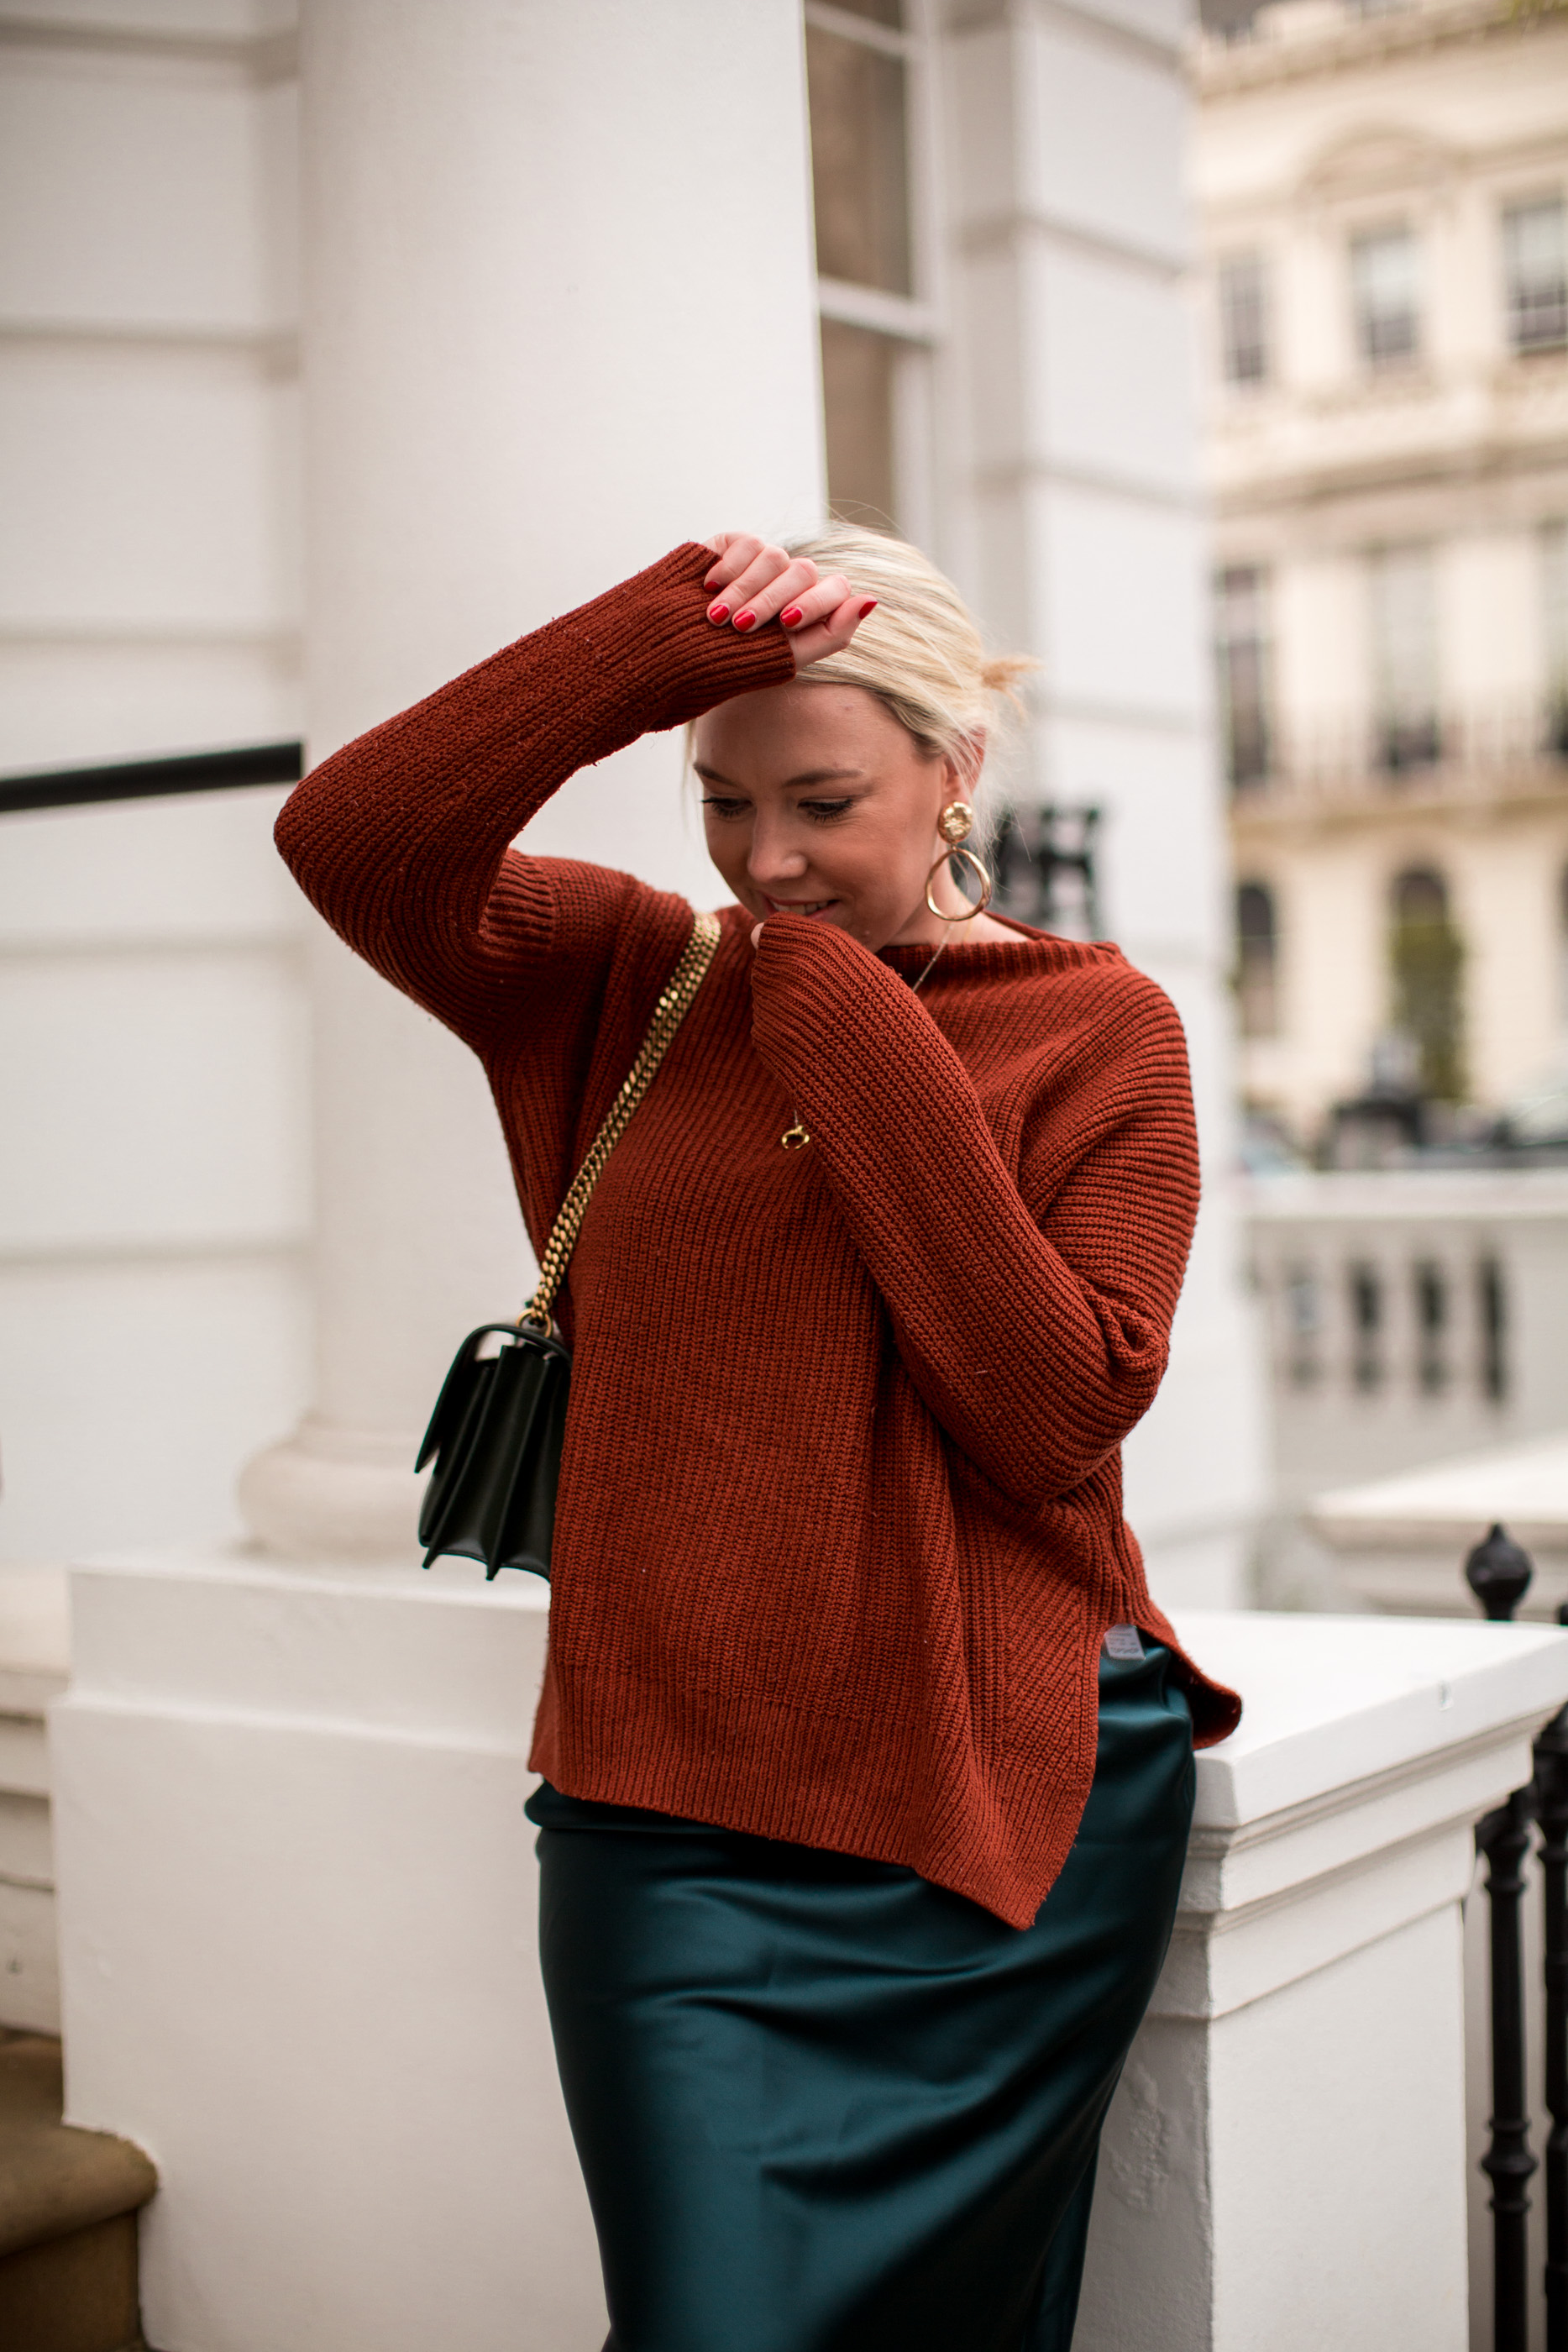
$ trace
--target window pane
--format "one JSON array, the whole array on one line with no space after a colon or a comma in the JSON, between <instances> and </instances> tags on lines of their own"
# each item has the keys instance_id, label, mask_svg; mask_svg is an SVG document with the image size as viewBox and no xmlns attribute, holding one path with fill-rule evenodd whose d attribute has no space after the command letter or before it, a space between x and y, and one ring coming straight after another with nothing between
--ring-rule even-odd
<instances>
[{"instance_id":1,"label":"window pane","mask_svg":"<svg viewBox=\"0 0 1568 2352\"><path fill-rule=\"evenodd\" d=\"M899 349L893 340L867 330L822 320L821 329L829 499L834 512L870 528L894 529L894 371Z\"/></svg>"},{"instance_id":2,"label":"window pane","mask_svg":"<svg viewBox=\"0 0 1568 2352\"><path fill-rule=\"evenodd\" d=\"M1399 1032L1414 1045L1417 1059L1416 1082L1422 1096L1440 1101L1461 1102L1466 1097L1463 992L1464 945L1450 912L1448 888L1442 876L1428 869L1410 869L1397 877L1392 890L1390 950L1396 1024Z\"/></svg>"},{"instance_id":3,"label":"window pane","mask_svg":"<svg viewBox=\"0 0 1568 2352\"><path fill-rule=\"evenodd\" d=\"M1561 348L1568 341L1568 224L1562 198L1553 198L1510 208L1502 217L1510 340L1518 353Z\"/></svg>"},{"instance_id":4,"label":"window pane","mask_svg":"<svg viewBox=\"0 0 1568 2352\"><path fill-rule=\"evenodd\" d=\"M1431 550L1424 545L1378 550L1371 559L1370 593L1374 705L1377 734L1376 755L1380 765L1392 772L1429 764L1440 756L1436 591Z\"/></svg>"},{"instance_id":5,"label":"window pane","mask_svg":"<svg viewBox=\"0 0 1568 2352\"><path fill-rule=\"evenodd\" d=\"M1264 382L1269 373L1266 268L1260 255L1238 255L1221 261L1218 282L1223 373L1227 382L1240 383Z\"/></svg>"},{"instance_id":6,"label":"window pane","mask_svg":"<svg viewBox=\"0 0 1568 2352\"><path fill-rule=\"evenodd\" d=\"M808 25L806 38L818 271L824 276L901 294L912 293L905 114L905 68L903 60Z\"/></svg>"},{"instance_id":7,"label":"window pane","mask_svg":"<svg viewBox=\"0 0 1568 2352\"><path fill-rule=\"evenodd\" d=\"M1402 226L1356 237L1352 243L1352 271L1357 343L1362 359L1374 367L1398 364L1415 358L1419 347L1419 249L1414 234Z\"/></svg>"},{"instance_id":8,"label":"window pane","mask_svg":"<svg viewBox=\"0 0 1568 2352\"><path fill-rule=\"evenodd\" d=\"M1228 779L1238 790L1261 782L1270 772L1270 748L1269 655L1267 623L1267 576L1260 567L1232 567L1221 572L1218 581L1217 640L1219 698L1226 739Z\"/></svg>"}]
</instances>

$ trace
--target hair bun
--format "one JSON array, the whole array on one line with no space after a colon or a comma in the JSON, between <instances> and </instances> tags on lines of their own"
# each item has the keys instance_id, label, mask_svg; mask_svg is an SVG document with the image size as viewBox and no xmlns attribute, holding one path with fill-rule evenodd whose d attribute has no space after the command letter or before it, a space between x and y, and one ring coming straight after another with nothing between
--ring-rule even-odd
<instances>
[{"instance_id":1,"label":"hair bun","mask_svg":"<svg viewBox=\"0 0 1568 2352\"><path fill-rule=\"evenodd\" d=\"M987 690L1003 696L1021 709L1023 704L1017 689L1019 678L1041 666L1032 656L988 656L981 665L981 683Z\"/></svg>"}]
</instances>

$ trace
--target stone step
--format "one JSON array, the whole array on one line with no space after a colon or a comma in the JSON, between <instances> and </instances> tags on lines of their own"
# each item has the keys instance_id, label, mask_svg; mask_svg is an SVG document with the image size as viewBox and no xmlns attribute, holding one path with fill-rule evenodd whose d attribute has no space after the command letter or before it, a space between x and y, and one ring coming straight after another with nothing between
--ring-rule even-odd
<instances>
[{"instance_id":1,"label":"stone step","mask_svg":"<svg viewBox=\"0 0 1568 2352\"><path fill-rule=\"evenodd\" d=\"M126 2140L64 2124L60 2043L49 2036L0 2033L0 2342L7 2352L146 2352L140 2326L137 2272L137 2213L157 2189L157 2175L148 2157Z\"/></svg>"}]
</instances>

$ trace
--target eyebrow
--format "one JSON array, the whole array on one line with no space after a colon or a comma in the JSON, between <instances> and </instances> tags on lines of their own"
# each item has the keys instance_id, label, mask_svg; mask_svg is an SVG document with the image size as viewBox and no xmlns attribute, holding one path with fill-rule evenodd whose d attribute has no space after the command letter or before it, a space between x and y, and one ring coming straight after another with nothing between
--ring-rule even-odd
<instances>
[{"instance_id":1,"label":"eyebrow","mask_svg":"<svg viewBox=\"0 0 1568 2352\"><path fill-rule=\"evenodd\" d=\"M856 767L843 768L826 768L803 772L784 780L782 789L789 790L834 781L845 781L862 777L865 772ZM727 785L732 791L742 790L722 773L696 761L693 762L694 772L706 782Z\"/></svg>"}]
</instances>

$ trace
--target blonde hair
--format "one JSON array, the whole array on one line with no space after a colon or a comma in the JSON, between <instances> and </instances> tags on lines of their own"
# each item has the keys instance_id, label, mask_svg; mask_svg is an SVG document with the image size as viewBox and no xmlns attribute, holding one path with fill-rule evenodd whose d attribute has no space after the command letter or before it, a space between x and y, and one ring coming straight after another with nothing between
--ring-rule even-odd
<instances>
[{"instance_id":1,"label":"blonde hair","mask_svg":"<svg viewBox=\"0 0 1568 2352\"><path fill-rule=\"evenodd\" d=\"M813 560L821 573L842 572L854 589L878 598L876 610L859 626L850 646L812 664L800 674L800 683L857 686L875 695L927 754L950 758L984 822L985 809L977 799L988 734L998 718L1023 710L1016 681L1037 665L1030 656L989 655L957 588L921 551L903 541L834 519L822 530L787 542L789 552Z\"/></svg>"}]
</instances>

